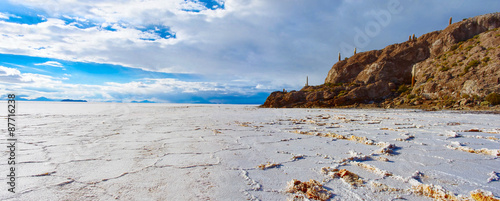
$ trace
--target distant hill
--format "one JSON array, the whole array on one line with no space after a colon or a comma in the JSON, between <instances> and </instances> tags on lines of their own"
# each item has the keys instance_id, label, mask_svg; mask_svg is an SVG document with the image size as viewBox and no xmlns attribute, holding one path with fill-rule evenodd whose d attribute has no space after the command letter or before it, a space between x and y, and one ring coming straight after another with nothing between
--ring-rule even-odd
<instances>
[{"instance_id":1,"label":"distant hill","mask_svg":"<svg viewBox=\"0 0 500 201\"><path fill-rule=\"evenodd\" d=\"M60 101L63 102L88 102L85 100L78 100L68 99L64 99Z\"/></svg>"},{"instance_id":2,"label":"distant hill","mask_svg":"<svg viewBox=\"0 0 500 201\"><path fill-rule=\"evenodd\" d=\"M44 97L40 97L35 99L29 100L32 101L53 101L55 100Z\"/></svg>"},{"instance_id":3,"label":"distant hill","mask_svg":"<svg viewBox=\"0 0 500 201\"><path fill-rule=\"evenodd\" d=\"M155 102L147 100L142 100L144 101L131 101L131 103L155 103Z\"/></svg>"},{"instance_id":4,"label":"distant hill","mask_svg":"<svg viewBox=\"0 0 500 201\"><path fill-rule=\"evenodd\" d=\"M466 19L449 25L446 29L425 34L418 38L410 36L408 41L398 44L390 45L383 49L358 53L347 59L337 62L330 70L323 85L315 86L306 86L299 91L285 92L273 92L261 107L340 107L369 106L390 108L399 107L414 107L432 109L452 109L489 108L500 103L500 29L500 13L494 13Z\"/></svg>"},{"instance_id":5,"label":"distant hill","mask_svg":"<svg viewBox=\"0 0 500 201\"><path fill-rule=\"evenodd\" d=\"M53 102L57 101L64 102L87 102L87 100L83 100L65 99L52 99L44 97L40 97L32 99L27 99L25 95L18 95L20 96L16 96L16 100L19 101L40 101Z\"/></svg>"},{"instance_id":6,"label":"distant hill","mask_svg":"<svg viewBox=\"0 0 500 201\"><path fill-rule=\"evenodd\" d=\"M24 97L28 97L26 96L21 95L17 96L16 94L16 100L21 101L57 101L55 100L44 97L40 97L33 99L28 99Z\"/></svg>"}]
</instances>

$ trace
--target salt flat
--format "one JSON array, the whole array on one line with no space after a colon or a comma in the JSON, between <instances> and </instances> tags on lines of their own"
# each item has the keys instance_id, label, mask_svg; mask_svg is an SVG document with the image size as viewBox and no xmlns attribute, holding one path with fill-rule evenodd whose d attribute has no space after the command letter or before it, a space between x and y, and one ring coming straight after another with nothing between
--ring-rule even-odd
<instances>
[{"instance_id":1,"label":"salt flat","mask_svg":"<svg viewBox=\"0 0 500 201\"><path fill-rule=\"evenodd\" d=\"M255 106L227 105L129 104L105 103L76 103L18 102L17 183L15 195L7 191L7 178L2 176L0 200L244 200L273 200L300 199L306 195L287 192L287 184L294 179L302 181L316 180L321 183L331 200L429 200L445 196L471 200L471 192L479 189L486 195L500 196L500 116L493 114L469 114L450 111L428 112L413 110L305 109L262 109ZM8 158L5 136L1 136L2 158ZM339 172L344 169L358 177L355 183ZM1 176L8 175L8 165L4 161L0 165ZM263 169L257 166L270 163L278 166ZM6 125L6 113L0 113L2 125ZM2 126L1 133L6 133L6 126Z\"/></svg>"}]
</instances>

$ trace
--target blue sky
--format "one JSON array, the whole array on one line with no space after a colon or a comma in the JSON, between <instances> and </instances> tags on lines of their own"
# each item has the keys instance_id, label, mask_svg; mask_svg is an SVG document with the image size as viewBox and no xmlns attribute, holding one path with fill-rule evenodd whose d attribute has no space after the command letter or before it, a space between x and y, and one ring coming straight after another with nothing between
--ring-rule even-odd
<instances>
[{"instance_id":1,"label":"blue sky","mask_svg":"<svg viewBox=\"0 0 500 201\"><path fill-rule=\"evenodd\" d=\"M443 29L447 26L449 17L453 17L454 21L483 14L495 12L500 8L500 0L469 1L463 0L406 0L369 1L343 0L334 1L328 0L272 0L153 0L147 1L125 0L120 1L102 0L80 1L0 0L0 94L15 93L27 99L43 97L54 99L84 99L90 101L130 102L147 100L157 102L196 103L226 103L261 104L270 92L283 89L298 90L305 84L305 76L309 77L310 84L322 84L328 71L337 60L339 51L344 57L350 57L355 46L358 52L379 49L391 44L403 42L412 34L419 36L425 33Z\"/></svg>"}]
</instances>

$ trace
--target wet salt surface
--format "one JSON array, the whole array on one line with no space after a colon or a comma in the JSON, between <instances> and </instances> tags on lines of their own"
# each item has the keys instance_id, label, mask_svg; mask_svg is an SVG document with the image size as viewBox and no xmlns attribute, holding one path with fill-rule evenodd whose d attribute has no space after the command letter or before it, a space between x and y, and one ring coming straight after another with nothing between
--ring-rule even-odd
<instances>
[{"instance_id":1,"label":"wet salt surface","mask_svg":"<svg viewBox=\"0 0 500 201\"><path fill-rule=\"evenodd\" d=\"M495 179L500 171L500 119L498 114L471 114L446 111L430 112L415 110L303 109L262 109L255 106L225 105L129 104L94 103L63 103L19 102L18 107L17 194L7 193L7 177L0 177L0 183L5 184L0 194L0 200L107 200L111 199L128 200L155 199L160 200L284 200L294 195L286 192L287 183L295 179L302 181L317 180L332 194L331 200L389 200L393 199L432 200L429 196L420 194L415 188L420 185L428 185L454 196L470 197L470 192L479 189L500 197L500 181ZM323 169L345 169L357 175L364 183L360 186L354 186ZM1 162L0 173L7 176L8 165ZM263 169L257 167L268 163L280 165ZM6 125L6 114L0 113L2 121L1 125ZM7 158L8 153L5 148L0 158ZM8 143L3 139L0 147L5 147Z\"/></svg>"}]
</instances>

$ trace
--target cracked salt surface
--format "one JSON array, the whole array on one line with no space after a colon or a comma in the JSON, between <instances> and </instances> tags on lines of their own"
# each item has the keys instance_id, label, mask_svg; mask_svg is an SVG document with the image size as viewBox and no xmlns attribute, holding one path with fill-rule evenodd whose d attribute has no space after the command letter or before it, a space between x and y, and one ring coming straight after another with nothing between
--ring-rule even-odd
<instances>
[{"instance_id":1,"label":"cracked salt surface","mask_svg":"<svg viewBox=\"0 0 500 201\"><path fill-rule=\"evenodd\" d=\"M496 197L500 196L500 156L496 154L500 149L500 117L494 114L472 114L447 111L427 112L416 110L298 109L262 109L254 106L224 105L131 104L97 103L63 103L19 102L18 128L17 193L13 195L5 189L0 192L0 200L237 200L284 200L294 196L286 190L287 184L294 179L304 181L317 180L331 193L331 200L390 200L394 199L425 200L439 199L441 195L469 199L472 192L492 193ZM363 183L354 187L339 177L332 177L328 171L344 169L358 176ZM0 174L7 175L7 165L3 162L0 166ZM260 164L281 164L272 168L259 169ZM6 183L7 177L0 177L0 183ZM0 157L6 158L8 153L3 151ZM1 141L0 145L5 146L7 141Z\"/></svg>"}]
</instances>

